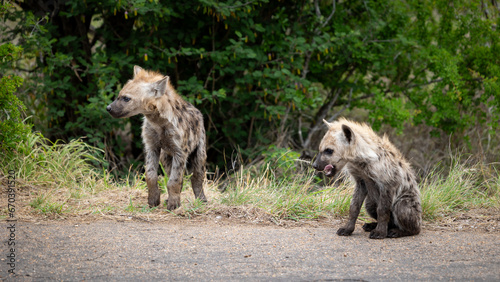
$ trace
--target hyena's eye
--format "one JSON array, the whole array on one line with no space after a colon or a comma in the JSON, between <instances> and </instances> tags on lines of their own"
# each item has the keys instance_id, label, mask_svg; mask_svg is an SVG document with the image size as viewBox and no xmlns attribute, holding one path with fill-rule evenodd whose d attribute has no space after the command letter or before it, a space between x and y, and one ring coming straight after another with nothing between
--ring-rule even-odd
<instances>
[{"instance_id":1,"label":"hyena's eye","mask_svg":"<svg viewBox=\"0 0 500 282\"><path fill-rule=\"evenodd\" d=\"M125 96L121 98L123 99L122 100L125 102L128 102L132 99L130 98Z\"/></svg>"},{"instance_id":2,"label":"hyena's eye","mask_svg":"<svg viewBox=\"0 0 500 282\"><path fill-rule=\"evenodd\" d=\"M324 152L325 154L329 155L333 154L333 150L331 149L325 149Z\"/></svg>"}]
</instances>

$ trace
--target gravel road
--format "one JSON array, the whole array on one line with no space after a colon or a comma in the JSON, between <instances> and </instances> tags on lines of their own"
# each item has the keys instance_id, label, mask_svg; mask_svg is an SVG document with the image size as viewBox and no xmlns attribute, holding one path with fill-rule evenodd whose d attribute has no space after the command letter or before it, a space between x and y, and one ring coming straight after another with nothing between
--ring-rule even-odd
<instances>
[{"instance_id":1,"label":"gravel road","mask_svg":"<svg viewBox=\"0 0 500 282\"><path fill-rule=\"evenodd\" d=\"M180 220L169 222L145 222L132 220L123 222L111 221L100 221L83 223L74 221L28 222L15 222L15 276L8 274L10 249L7 239L11 237L7 222L3 222L1 267L0 280L15 281L75 280L106 281L112 280L141 281L304 281L376 281L455 280L500 281L500 232L446 231L433 231L424 229L423 233L415 237L379 240L370 240L359 226L351 237L339 237L334 233L339 226L301 227L286 228L272 225L244 224L210 220Z\"/></svg>"}]
</instances>

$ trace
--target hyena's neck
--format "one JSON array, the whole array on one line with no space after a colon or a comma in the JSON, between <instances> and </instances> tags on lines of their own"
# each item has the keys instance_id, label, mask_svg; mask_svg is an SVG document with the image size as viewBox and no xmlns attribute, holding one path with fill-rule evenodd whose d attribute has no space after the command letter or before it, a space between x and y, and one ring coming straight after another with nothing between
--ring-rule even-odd
<instances>
[{"instance_id":1,"label":"hyena's neck","mask_svg":"<svg viewBox=\"0 0 500 282\"><path fill-rule=\"evenodd\" d=\"M176 95L165 95L159 98L155 99L152 103L153 106L149 112L144 115L150 123L155 123L159 125L172 124L175 128L178 125L179 117L182 117L188 103L175 93L170 93Z\"/></svg>"},{"instance_id":2,"label":"hyena's neck","mask_svg":"<svg viewBox=\"0 0 500 282\"><path fill-rule=\"evenodd\" d=\"M161 125L166 123L167 121L165 118L161 117L160 113L158 111L155 111L145 114L144 115L148 122L155 125Z\"/></svg>"}]
</instances>

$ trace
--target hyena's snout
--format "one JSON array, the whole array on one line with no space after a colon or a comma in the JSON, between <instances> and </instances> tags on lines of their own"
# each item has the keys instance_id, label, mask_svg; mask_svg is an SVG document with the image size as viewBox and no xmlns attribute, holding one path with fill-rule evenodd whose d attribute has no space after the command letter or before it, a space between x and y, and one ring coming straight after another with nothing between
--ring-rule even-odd
<instances>
[{"instance_id":1,"label":"hyena's snout","mask_svg":"<svg viewBox=\"0 0 500 282\"><path fill-rule=\"evenodd\" d=\"M322 171L323 169L324 168L320 168L320 166L317 161L314 161L312 165L312 167L316 170Z\"/></svg>"},{"instance_id":2,"label":"hyena's snout","mask_svg":"<svg viewBox=\"0 0 500 282\"><path fill-rule=\"evenodd\" d=\"M114 102L110 104L106 107L107 112L111 115L111 116L115 118L119 118L123 116L123 114L121 110L115 105L114 106L115 102Z\"/></svg>"},{"instance_id":3,"label":"hyena's snout","mask_svg":"<svg viewBox=\"0 0 500 282\"><path fill-rule=\"evenodd\" d=\"M321 152L314 158L314 163L313 161L312 166L315 170L322 171L323 171L326 165L328 165L328 163L324 161L323 161Z\"/></svg>"},{"instance_id":4,"label":"hyena's snout","mask_svg":"<svg viewBox=\"0 0 500 282\"><path fill-rule=\"evenodd\" d=\"M337 172L337 168L336 166L323 161L322 161L320 157L318 155L318 158L314 161L312 165L315 170L324 172L326 176L331 177L333 177Z\"/></svg>"},{"instance_id":5,"label":"hyena's snout","mask_svg":"<svg viewBox=\"0 0 500 282\"><path fill-rule=\"evenodd\" d=\"M110 104L106 107L107 112L112 116L115 117L117 117L116 115L116 111L114 111L113 103L112 103Z\"/></svg>"}]
</instances>

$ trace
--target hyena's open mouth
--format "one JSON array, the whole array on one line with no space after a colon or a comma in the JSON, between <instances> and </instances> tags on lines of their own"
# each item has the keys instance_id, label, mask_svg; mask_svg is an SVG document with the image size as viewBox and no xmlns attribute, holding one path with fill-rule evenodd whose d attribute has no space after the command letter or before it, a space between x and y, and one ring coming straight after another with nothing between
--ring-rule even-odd
<instances>
[{"instance_id":1,"label":"hyena's open mouth","mask_svg":"<svg viewBox=\"0 0 500 282\"><path fill-rule=\"evenodd\" d=\"M333 177L335 175L336 171L336 167L330 164L326 165L328 166L325 166L324 170L324 174L329 177Z\"/></svg>"}]
</instances>

